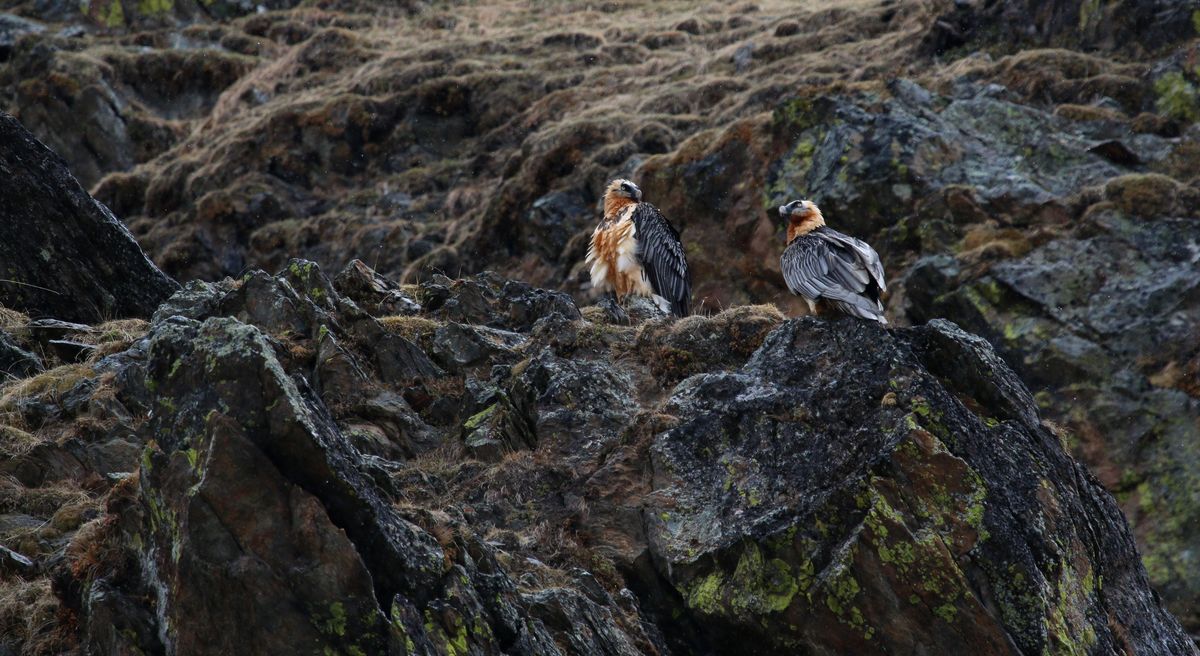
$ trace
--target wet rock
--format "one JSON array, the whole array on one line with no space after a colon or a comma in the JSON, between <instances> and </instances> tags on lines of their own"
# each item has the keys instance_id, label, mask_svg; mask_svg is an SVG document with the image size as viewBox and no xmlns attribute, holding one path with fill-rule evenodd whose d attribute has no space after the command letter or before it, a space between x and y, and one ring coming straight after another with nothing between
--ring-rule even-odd
<instances>
[{"instance_id":1,"label":"wet rock","mask_svg":"<svg viewBox=\"0 0 1200 656\"><path fill-rule=\"evenodd\" d=\"M36 34L45 30L45 25L11 14L0 14L0 62L9 59L13 46L20 37L26 34Z\"/></svg>"},{"instance_id":2,"label":"wet rock","mask_svg":"<svg viewBox=\"0 0 1200 656\"><path fill-rule=\"evenodd\" d=\"M527 339L519 333L479 326L469 326L457 323L451 323L438 328L433 335L434 347L432 354L445 368L454 370L487 362L495 364L515 359L515 350Z\"/></svg>"},{"instance_id":3,"label":"wet rock","mask_svg":"<svg viewBox=\"0 0 1200 656\"><path fill-rule=\"evenodd\" d=\"M531 233L531 248L550 261L557 260L564 255L574 255L565 251L568 243L580 230L585 228L594 218L592 211L577 193L554 192L534 201L526 221L533 229Z\"/></svg>"},{"instance_id":4,"label":"wet rock","mask_svg":"<svg viewBox=\"0 0 1200 656\"><path fill-rule=\"evenodd\" d=\"M17 552L0 545L0 574L7 576L32 574L34 571L34 562L25 556Z\"/></svg>"},{"instance_id":5,"label":"wet rock","mask_svg":"<svg viewBox=\"0 0 1200 656\"><path fill-rule=\"evenodd\" d=\"M566 638L563 649L566 653L620 655L631 655L643 653L627 634L617 629L611 611L595 603L580 593L569 589L555 588L540 591L525 596L532 617L538 619L551 631Z\"/></svg>"},{"instance_id":6,"label":"wet rock","mask_svg":"<svg viewBox=\"0 0 1200 656\"><path fill-rule=\"evenodd\" d=\"M781 204L791 198L810 197L855 234L872 235L884 225L894 225L915 211L920 200L958 185L968 185L986 209L1039 208L1080 189L1123 173L1110 159L1093 152L1096 141L1059 123L1061 119L1027 106L988 96L978 92L954 99L938 98L913 83L902 81L895 84L896 99L874 110L867 99L800 99L780 109L775 116L777 127L792 137L790 153L777 162L771 180L772 204ZM934 222L921 216L920 229L930 230ZM932 244L946 244L953 236L928 240Z\"/></svg>"},{"instance_id":7,"label":"wet rock","mask_svg":"<svg viewBox=\"0 0 1200 656\"><path fill-rule=\"evenodd\" d=\"M0 281L0 304L32 315L95 323L109 318L147 316L178 287L148 260L122 224L106 208L86 194L59 159L10 116L0 114L0 142L7 144L0 156L0 195L6 198L0 237L0 259L4 281Z\"/></svg>"},{"instance_id":8,"label":"wet rock","mask_svg":"<svg viewBox=\"0 0 1200 656\"><path fill-rule=\"evenodd\" d=\"M1063 451L1056 436L1040 423L1030 394L985 342L945 322L893 333L862 323L791 320L772 333L747 365L735 373L698 375L681 384L667 406L680 425L654 438L655 501L647 510L651 545L665 576L717 651L750 646L752 654L788 650L959 650L965 645L987 653L1036 652L1064 643L1194 653L1194 647L1150 592L1130 534L1112 497Z\"/></svg>"},{"instance_id":9,"label":"wet rock","mask_svg":"<svg viewBox=\"0 0 1200 656\"><path fill-rule=\"evenodd\" d=\"M399 288L395 283L379 274L360 260L356 259L349 263L332 282L338 292L354 301L374 316L406 316L418 313L421 309L420 302Z\"/></svg>"},{"instance_id":10,"label":"wet rock","mask_svg":"<svg viewBox=\"0 0 1200 656\"><path fill-rule=\"evenodd\" d=\"M0 331L0 373L10 377L23 378L34 374L42 370L42 364L40 358L33 353L23 348L7 333Z\"/></svg>"},{"instance_id":11,"label":"wet rock","mask_svg":"<svg viewBox=\"0 0 1200 656\"><path fill-rule=\"evenodd\" d=\"M453 281L443 276L435 276L432 280L421 285L422 295L426 311L438 318L463 323L470 323L519 332L527 332L540 317L556 312L568 318L580 318L579 311L570 296L564 293L536 288L523 282L501 279L489 272L478 276Z\"/></svg>"},{"instance_id":12,"label":"wet rock","mask_svg":"<svg viewBox=\"0 0 1200 656\"><path fill-rule=\"evenodd\" d=\"M258 329L231 318L213 317L202 323L180 317L158 321L151 335L148 374L157 395L156 409L145 434L157 436L142 460L138 498L123 517L141 552L140 578L156 598L160 634L171 647L218 651L234 643L288 652L318 644L373 653L411 653L414 645L439 653L462 653L463 649L492 653L504 643L512 653L555 653L555 643L573 654L597 644L615 655L639 653L640 631L626 627L611 599L590 600L569 588L546 594L520 595L491 550L464 526L453 529L454 539L440 542L412 521L425 525L435 518L426 512L402 518L377 486L382 482L399 494L386 475L387 464L363 457L333 423L315 390L285 372L272 344ZM214 624L246 626L246 631L230 630L217 639L203 634ZM113 638L93 622L87 638L104 645ZM562 622L570 611L590 618L586 627ZM93 609L98 619L112 616L112 604ZM261 632L265 622L288 631ZM403 404L396 396L376 404ZM130 593L127 586L114 599Z\"/></svg>"},{"instance_id":13,"label":"wet rock","mask_svg":"<svg viewBox=\"0 0 1200 656\"><path fill-rule=\"evenodd\" d=\"M1195 220L1132 218L1115 211L1094 214L1094 235L1053 240L1023 256L998 263L984 276L963 280L949 261L943 275L931 263L917 265L910 276L923 279L906 283L914 293L912 318L919 320L941 314L991 339L1037 393L1048 417L1072 429L1075 450L1089 459L1101 481L1117 494L1142 544L1148 571L1173 610L1190 623L1200 621L1190 610L1200 583L1192 574L1190 551L1173 546L1195 541L1194 520L1174 521L1166 517L1197 518L1197 506L1175 491L1193 485L1190 463L1200 460L1193 437L1200 406L1187 385L1182 366L1196 356L1194 335L1200 330L1200 307L1196 306L1195 252L1188 244L1200 243Z\"/></svg>"},{"instance_id":14,"label":"wet rock","mask_svg":"<svg viewBox=\"0 0 1200 656\"><path fill-rule=\"evenodd\" d=\"M289 630L269 635L253 629L246 636L230 631L221 637L222 644L258 645L268 650L301 644L356 644L366 652L384 651L386 625L375 601L377 592L386 599L400 592L419 600L441 573L441 554L431 538L395 515L356 468L357 455L328 418L281 369L267 342L256 329L231 319L210 319L202 325L187 321L166 322L156 329L151 342L151 375L159 391L160 405L151 432L159 421L172 422L174 438L163 434L144 467L144 502L159 589L173 592L158 599L173 629L168 640L180 648L203 645L216 649L207 626L240 624L251 628L266 620L245 621L264 613ZM261 591L215 609L205 601L209 592L235 586ZM284 606L257 604L255 598L271 598ZM214 387L196 385L195 375L214 382ZM185 617L209 619L198 622L182 621ZM232 561L233 569L213 565ZM295 579L297 569L310 573Z\"/></svg>"},{"instance_id":15,"label":"wet rock","mask_svg":"<svg viewBox=\"0 0 1200 656\"><path fill-rule=\"evenodd\" d=\"M1065 1L1033 2L1026 0L1007 0L993 3L956 2L953 10L940 16L926 36L923 44L928 52L937 54L966 45L996 44L1010 48L1017 45L1067 46L1085 49L1122 50L1142 54L1168 48L1194 35L1193 6L1184 0L1123 0L1110 4Z\"/></svg>"}]
</instances>

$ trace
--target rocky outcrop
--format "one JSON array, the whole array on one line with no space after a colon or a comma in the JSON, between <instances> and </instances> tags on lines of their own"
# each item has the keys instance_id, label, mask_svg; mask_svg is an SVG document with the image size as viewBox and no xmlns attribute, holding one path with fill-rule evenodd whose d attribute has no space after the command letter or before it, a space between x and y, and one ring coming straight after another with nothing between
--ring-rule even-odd
<instances>
[{"instance_id":1,"label":"rocky outcrop","mask_svg":"<svg viewBox=\"0 0 1200 656\"><path fill-rule=\"evenodd\" d=\"M773 205L799 195L820 201L832 225L872 242L888 267L891 324L905 327L944 317L985 338L1029 386L1041 416L1114 495L1133 529L1154 587L1193 634L1200 629L1200 584L1194 567L1196 378L1194 278L1200 97L1193 3L1176 1L737 4L698 11L686 3L644 10L635 4L519 5L497 20L487 6L329 0L259 13L247 2L87 2L11 2L0 22L0 100L122 218L159 267L194 283L157 311L156 327L177 314L199 324L229 316L265 334L287 375L302 377L352 447L376 465L371 479L416 508L460 507L463 514L409 522L430 533L464 525L497 549L496 558L546 627L583 613L604 637L634 616L698 640L677 649L702 651L748 617L738 603L692 609L650 550L640 514L653 500L651 443L675 424L663 401L693 376L740 370L782 318L764 302L795 315L805 310L784 288L776 266L783 235ZM30 326L0 315L0 367L21 378L0 392L1 450L15 454L4 470L37 493L0 486L1 543L43 565L135 460L154 395L134 380L145 367L144 324ZM603 184L614 175L632 176L682 231L703 319L666 323L634 306L635 327L611 326L597 309L573 307L589 298L581 262ZM99 577L84 597L55 584L85 607L87 640L117 641L108 618L120 616L145 650L155 650L157 619L132 612L150 591L128 580L133 568ZM0 607L0 628L56 625L48 578L27 574L20 595L35 621ZM714 545L704 573L733 577L741 557ZM331 282L297 255L342 273ZM113 518L138 497L109 498ZM667 646L650 628L638 648ZM490 269L533 285L470 274ZM581 592L597 607L582 606L559 589ZM1051 642L1085 624L1066 619ZM37 638L57 646L63 637L49 629ZM1042 644L1030 632L1014 644ZM57 523L45 511L66 505Z\"/></svg>"},{"instance_id":2,"label":"rocky outcrop","mask_svg":"<svg viewBox=\"0 0 1200 656\"><path fill-rule=\"evenodd\" d=\"M996 3L967 0L953 2L953 9L941 15L925 38L925 43L932 52L939 54L956 47L986 45L1009 49L1015 46L1065 46L1087 50L1117 50L1136 55L1158 52L1172 48L1181 41L1194 37L1196 32L1195 5L1185 0L1122 0L1111 2L1056 0L1048 2L1032 2L1028 0L1004 0Z\"/></svg>"},{"instance_id":3,"label":"rocky outcrop","mask_svg":"<svg viewBox=\"0 0 1200 656\"><path fill-rule=\"evenodd\" d=\"M1200 622L1191 601L1200 587L1187 545L1196 543L1198 508L1182 490L1195 488L1193 465L1200 459L1195 438L1200 409L1195 382L1200 311L1196 298L1200 224L1193 218L1138 219L1111 205L1091 212L1078 234L1049 242L1019 257L997 263L983 276L974 276L952 258L935 256L920 260L909 275L913 319L944 315L989 338L1036 390L1045 414L1071 429L1071 445L1087 458L1099 479L1116 494L1142 542L1144 562L1165 598L1190 623Z\"/></svg>"},{"instance_id":4,"label":"rocky outcrop","mask_svg":"<svg viewBox=\"0 0 1200 656\"><path fill-rule=\"evenodd\" d=\"M944 321L892 332L859 322L825 323L803 319L781 325L740 371L691 377L678 387L664 410L680 418L678 425L655 439L652 452L656 493L647 511L650 540L661 569L719 652L768 653L916 653L1109 653L1190 653L1193 647L1151 593L1118 507L1102 486L1066 454L1057 436L1039 421L1033 398L985 342Z\"/></svg>"},{"instance_id":5,"label":"rocky outcrop","mask_svg":"<svg viewBox=\"0 0 1200 656\"><path fill-rule=\"evenodd\" d=\"M0 113L0 195L6 200L0 212L0 304L38 316L94 323L113 318L147 316L178 286L148 260L126 229L106 207L89 196L67 170L64 162L27 132L13 117Z\"/></svg>"},{"instance_id":6,"label":"rocky outcrop","mask_svg":"<svg viewBox=\"0 0 1200 656\"><path fill-rule=\"evenodd\" d=\"M260 652L606 654L956 651L964 644L984 653L1195 653L1187 637L1151 591L1127 526L1111 497L1066 451L1025 387L986 342L945 321L893 331L851 320L784 319L773 307L738 307L711 317L649 318L630 326L607 324L599 307L576 308L569 297L490 274L401 288L356 261L331 281L312 262L294 261L278 274L190 285L161 306L143 336L80 372L61 395L41 395L33 384L11 389L0 408L47 430L99 425L142 446L110 462L91 516L71 522L58 506L21 508L63 517L57 543L14 542L13 562L53 581L58 600L79 622L56 636L86 652L226 653L232 649ZM46 446L24 458L23 487L83 478L102 462L75 448ZM403 314L375 317L365 307L403 308ZM20 649L39 639L15 631Z\"/></svg>"}]
</instances>

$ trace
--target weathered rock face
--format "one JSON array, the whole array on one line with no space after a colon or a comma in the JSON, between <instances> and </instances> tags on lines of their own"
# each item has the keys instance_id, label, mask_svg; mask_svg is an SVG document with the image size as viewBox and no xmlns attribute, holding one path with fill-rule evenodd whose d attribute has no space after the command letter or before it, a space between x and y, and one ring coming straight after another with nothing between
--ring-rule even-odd
<instances>
[{"instance_id":1,"label":"weathered rock face","mask_svg":"<svg viewBox=\"0 0 1200 656\"><path fill-rule=\"evenodd\" d=\"M777 328L741 371L692 377L678 387L664 410L680 418L679 425L657 437L652 448L656 493L647 512L650 539L663 571L719 651L831 653L919 652L971 653L1189 653L1192 647L1149 591L1132 539L1112 498L1061 446L1057 437L1039 422L1032 397L985 342L944 321L892 333L860 322L824 323L802 319Z\"/></svg>"},{"instance_id":2,"label":"weathered rock face","mask_svg":"<svg viewBox=\"0 0 1200 656\"><path fill-rule=\"evenodd\" d=\"M1190 623L1199 622L1191 599L1200 587L1192 550L1184 546L1199 541L1197 505L1184 490L1196 489L1197 425L1200 409L1195 382L1200 314L1196 292L1200 223L1193 219L1138 219L1112 208L1093 212L1075 237L1052 240L1021 257L996 263L985 275L973 277L951 258L931 257L918 262L909 277L913 319L944 315L991 339L1038 392L1038 401L1048 416L1071 430L1073 447L1088 459L1101 482L1114 491L1142 541L1143 558L1166 600Z\"/></svg>"},{"instance_id":3,"label":"weathered rock face","mask_svg":"<svg viewBox=\"0 0 1200 656\"><path fill-rule=\"evenodd\" d=\"M93 449L45 444L17 460L21 494L7 497L20 512L55 516L54 542L13 541L15 564L29 551L26 578L47 577L76 625L51 624L54 640L85 653L320 653L462 654L867 653L955 653L965 645L984 653L1195 653L1187 637L1151 591L1125 522L1109 494L1066 453L1026 389L986 342L946 322L893 330L851 321L786 320L772 307L738 307L711 317L653 318L628 326L606 324L600 307L577 309L567 296L487 274L460 280L438 278L416 287L397 286L356 261L331 282L314 263L297 260L275 276L253 271L240 280L191 284L162 305L144 334L80 371L60 394L42 394L48 383L11 385L0 399L3 416L54 432L87 425ZM89 479L92 514L69 521L66 503L33 491ZM51 639L21 630L6 644L21 650ZM402 307L402 314L376 318L366 307ZM124 452L97 432L135 442Z\"/></svg>"},{"instance_id":4,"label":"weathered rock face","mask_svg":"<svg viewBox=\"0 0 1200 656\"><path fill-rule=\"evenodd\" d=\"M0 20L0 104L67 160L74 174L122 217L159 266L182 279L202 278L160 311L158 325L176 313L198 322L230 316L267 334L284 371L305 378L344 436L363 456L393 463L387 476L409 502L463 508L447 525L470 526L517 562L496 555L548 626L577 611L599 619L611 607L576 568L594 573L619 622L649 613L672 634L717 641L682 608L678 591L655 575L640 515L650 492L648 444L673 425L660 403L688 376L739 369L781 317L744 304L766 302L801 313L777 272L782 233L773 205L801 194L820 201L831 224L872 242L887 264L894 326L945 317L988 339L1029 385L1043 417L1064 428L1064 440L1119 500L1139 542L1152 583L1193 634L1200 630L1196 544L1197 316L1195 286L1200 100L1194 3L1175 0L1102 2L756 3L704 8L683 4L524 4L496 17L487 4L435 5L334 0L258 13L250 3L92 1L31 0L9 4ZM4 496L0 536L37 560L62 548L72 522L39 527L48 504L84 497L93 505L142 447L135 424L153 404L153 395L115 374L144 368L125 327L78 331L47 325L31 330L0 320L0 369L31 385L1 405L12 458L4 470L26 484L70 487ZM609 325L592 309L579 316L565 294L586 298L582 259L604 182L617 175L632 176L683 232L702 313L732 306L713 318L666 323L647 318L633 329ZM116 645L107 617L135 618L123 579L101 577L85 598L88 639ZM40 624L54 613L47 581L33 578L21 594ZM359 256L405 286L355 266L330 283L292 256L310 257L332 272ZM157 620L149 615L122 624L154 651ZM557 293L486 277L449 278L489 268ZM596 609L542 590L581 589ZM25 621L0 607L0 635ZM647 610L630 611L625 583ZM453 434L458 462L443 464Z\"/></svg>"},{"instance_id":5,"label":"weathered rock face","mask_svg":"<svg viewBox=\"0 0 1200 656\"><path fill-rule=\"evenodd\" d=\"M178 286L148 260L126 229L107 208L90 197L68 171L63 161L38 141L11 116L0 113L0 196L5 200L0 212L0 298L1 305L36 315L93 323L112 318L147 316Z\"/></svg>"},{"instance_id":6,"label":"weathered rock face","mask_svg":"<svg viewBox=\"0 0 1200 656\"><path fill-rule=\"evenodd\" d=\"M1109 3L1064 1L1034 2L1027 0L1004 0L1000 2L971 1L954 2L953 9L942 15L926 36L926 44L936 53L966 45L992 45L1007 49L1016 45L1065 46L1087 50L1117 50L1139 55L1169 49L1180 41L1193 37L1196 32L1195 5L1185 0L1121 0Z\"/></svg>"}]
</instances>

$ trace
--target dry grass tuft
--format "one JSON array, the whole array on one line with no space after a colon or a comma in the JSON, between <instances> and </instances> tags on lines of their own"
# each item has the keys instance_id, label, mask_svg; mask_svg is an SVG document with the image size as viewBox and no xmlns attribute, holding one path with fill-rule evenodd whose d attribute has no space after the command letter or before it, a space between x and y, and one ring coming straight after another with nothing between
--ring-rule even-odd
<instances>
[{"instance_id":1,"label":"dry grass tuft","mask_svg":"<svg viewBox=\"0 0 1200 656\"><path fill-rule=\"evenodd\" d=\"M89 581L122 567L126 558L125 545L117 538L116 517L112 515L105 515L88 522L79 527L66 550L66 556L73 576L79 581Z\"/></svg>"},{"instance_id":2,"label":"dry grass tuft","mask_svg":"<svg viewBox=\"0 0 1200 656\"><path fill-rule=\"evenodd\" d=\"M17 512L37 517L48 518L52 516L61 508L68 505L85 505L93 502L87 493L76 485L68 482L58 482L32 488L26 487L12 477L0 477L0 513Z\"/></svg>"},{"instance_id":3,"label":"dry grass tuft","mask_svg":"<svg viewBox=\"0 0 1200 656\"><path fill-rule=\"evenodd\" d=\"M34 399L55 401L80 382L96 376L90 366L83 364L68 364L41 373L30 378L22 379L0 387L0 411L12 411L20 400Z\"/></svg>"},{"instance_id":4,"label":"dry grass tuft","mask_svg":"<svg viewBox=\"0 0 1200 656\"><path fill-rule=\"evenodd\" d=\"M25 325L29 322L29 317L23 313L0 306L0 330L9 331L19 328Z\"/></svg>"},{"instance_id":5,"label":"dry grass tuft","mask_svg":"<svg viewBox=\"0 0 1200 656\"><path fill-rule=\"evenodd\" d=\"M140 319L125 319L111 321L98 325L89 331L71 334L69 338L74 341L95 346L95 351L88 357L88 362L94 362L107 356L126 350L137 340L143 337L148 333L149 325L147 321Z\"/></svg>"},{"instance_id":6,"label":"dry grass tuft","mask_svg":"<svg viewBox=\"0 0 1200 656\"><path fill-rule=\"evenodd\" d=\"M418 341L433 334L443 324L437 321L418 316L389 316L380 318L379 321L387 330L393 334L399 335L411 341Z\"/></svg>"},{"instance_id":7,"label":"dry grass tuft","mask_svg":"<svg viewBox=\"0 0 1200 656\"><path fill-rule=\"evenodd\" d=\"M75 642L70 630L72 623L63 621L65 611L54 593L49 579L44 578L31 581L15 579L0 582L0 637L0 646L11 646L24 656L37 656L67 653Z\"/></svg>"},{"instance_id":8,"label":"dry grass tuft","mask_svg":"<svg viewBox=\"0 0 1200 656\"><path fill-rule=\"evenodd\" d=\"M35 435L14 426L0 423L0 457L14 459L22 457L44 441Z\"/></svg>"},{"instance_id":9,"label":"dry grass tuft","mask_svg":"<svg viewBox=\"0 0 1200 656\"><path fill-rule=\"evenodd\" d=\"M632 345L628 347L629 353L643 360L649 367L653 375L665 383L672 384L688 376L710 370L740 366L762 343L768 333L784 321L785 317L777 307L771 304L730 307L712 316L696 315L675 321L649 321L640 326Z\"/></svg>"}]
</instances>

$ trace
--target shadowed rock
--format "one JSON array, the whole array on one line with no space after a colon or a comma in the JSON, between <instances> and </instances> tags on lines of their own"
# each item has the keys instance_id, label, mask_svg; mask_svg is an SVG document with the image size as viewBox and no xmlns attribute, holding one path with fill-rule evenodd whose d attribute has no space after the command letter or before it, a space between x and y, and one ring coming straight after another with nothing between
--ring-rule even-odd
<instances>
[{"instance_id":1,"label":"shadowed rock","mask_svg":"<svg viewBox=\"0 0 1200 656\"><path fill-rule=\"evenodd\" d=\"M148 260L125 227L104 206L91 198L71 175L62 160L33 137L12 116L0 113L0 196L4 199L0 212L0 304L32 315L95 323L114 318L149 316L161 301L177 289L177 285Z\"/></svg>"},{"instance_id":2,"label":"shadowed rock","mask_svg":"<svg viewBox=\"0 0 1200 656\"><path fill-rule=\"evenodd\" d=\"M1057 437L1040 423L1031 395L985 341L941 320L919 328L889 331L861 322L791 320L772 333L746 366L734 373L698 375L681 383L667 406L680 425L656 437L652 450L655 494L647 512L649 537L658 568L718 653L1045 653L1063 649L1079 653L1195 653L1194 646L1150 590L1127 526L1111 496L1063 450Z\"/></svg>"}]
</instances>

